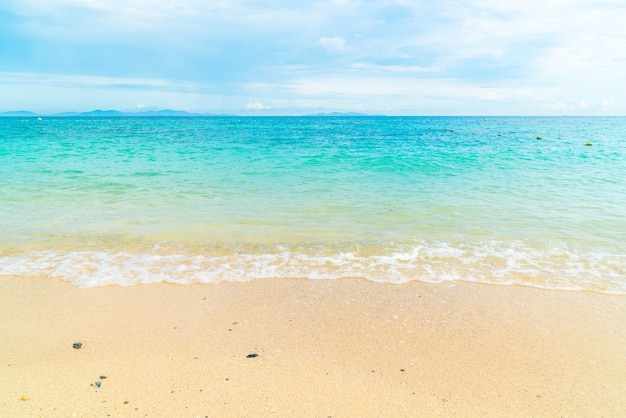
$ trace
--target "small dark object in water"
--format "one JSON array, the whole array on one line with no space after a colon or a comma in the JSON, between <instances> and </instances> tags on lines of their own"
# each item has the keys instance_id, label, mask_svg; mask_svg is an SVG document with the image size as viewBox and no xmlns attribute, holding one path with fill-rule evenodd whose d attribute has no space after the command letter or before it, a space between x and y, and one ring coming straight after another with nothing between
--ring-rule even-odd
<instances>
[{"instance_id":1,"label":"small dark object in water","mask_svg":"<svg viewBox=\"0 0 626 418\"><path fill-rule=\"evenodd\" d=\"M82 343L78 342L77 343L73 343L73 348L78 349L80 349L82 347Z\"/></svg>"},{"instance_id":2,"label":"small dark object in water","mask_svg":"<svg viewBox=\"0 0 626 418\"><path fill-rule=\"evenodd\" d=\"M246 358L254 358L259 356L259 354L253 353L252 354L248 354Z\"/></svg>"}]
</instances>

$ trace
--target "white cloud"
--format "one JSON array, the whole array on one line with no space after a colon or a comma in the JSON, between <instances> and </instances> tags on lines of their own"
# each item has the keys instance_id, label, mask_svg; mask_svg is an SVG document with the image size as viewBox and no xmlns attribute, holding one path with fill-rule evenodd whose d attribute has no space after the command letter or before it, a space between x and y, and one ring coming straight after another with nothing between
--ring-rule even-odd
<instances>
[{"instance_id":1,"label":"white cloud","mask_svg":"<svg viewBox=\"0 0 626 418\"><path fill-rule=\"evenodd\" d=\"M547 104L547 108L549 108L553 110L563 110L568 108L568 106L564 103L560 101L558 101L551 103Z\"/></svg>"},{"instance_id":2,"label":"white cloud","mask_svg":"<svg viewBox=\"0 0 626 418\"><path fill-rule=\"evenodd\" d=\"M328 52L333 53L337 53L345 50L345 42L346 42L345 38L336 36L337 37L324 37L320 38L319 42L324 49Z\"/></svg>"},{"instance_id":3,"label":"white cloud","mask_svg":"<svg viewBox=\"0 0 626 418\"><path fill-rule=\"evenodd\" d=\"M0 38L13 40L0 45L0 74L0 110L26 99L54 104L62 93L63 104L106 96L114 106L115 95L128 108L144 102L164 107L174 101L184 108L199 105L211 109L226 103L230 112L251 98L261 97L275 109L290 106L367 106L423 113L433 101L448 105L451 112L464 105L467 113L475 110L472 100L490 103L493 112L530 113L541 111L626 114L626 84L622 81L626 60L626 11L623 0L527 0L523 2L492 0L455 0L451 2L419 2L407 0L328 0L312 2L301 0L277 0L270 2L246 0L17 0L0 3L0 15L16 18L0 28ZM261 101L250 101L245 108L251 111L270 109ZM156 96L168 99L167 103L154 102ZM86 94L98 90L94 98ZM23 73L7 72L19 68Z\"/></svg>"},{"instance_id":4,"label":"white cloud","mask_svg":"<svg viewBox=\"0 0 626 418\"><path fill-rule=\"evenodd\" d=\"M155 78L121 77L85 76L78 75L58 74L28 73L14 72L0 72L0 84L27 84L32 85L43 84L55 86L81 88L81 87L98 88L113 88L125 86L136 88L151 88L166 89L170 88L183 89L198 89L197 83L187 82L174 82L170 80Z\"/></svg>"},{"instance_id":5,"label":"white cloud","mask_svg":"<svg viewBox=\"0 0 626 418\"><path fill-rule=\"evenodd\" d=\"M344 74L336 74L320 76L313 74L292 80L287 83L275 83L250 84L246 86L251 92L258 91L266 97L271 97L273 102L277 103L279 97L283 99L280 105L281 110L296 106L303 108L318 108L347 110L361 108L363 112L395 114L515 114L514 110L519 113L519 102L527 101L538 93L528 87L510 87L505 85L497 87L481 87L462 80L439 78L420 79L410 74L399 74L393 77L387 77L374 74L348 72ZM524 114L537 114L537 107L528 107ZM487 110L495 105L497 111Z\"/></svg>"},{"instance_id":6,"label":"white cloud","mask_svg":"<svg viewBox=\"0 0 626 418\"><path fill-rule=\"evenodd\" d=\"M393 101L401 99L410 100L416 97L441 97L446 98L492 100L506 98L528 97L531 92L527 87L481 87L460 80L439 78L431 79L423 79L408 77L396 77L392 78L364 76L358 77L347 75L310 78L304 78L291 81L290 88L294 94L321 95L338 95L352 97L358 97L362 100L378 100L382 97L389 97Z\"/></svg>"},{"instance_id":7,"label":"white cloud","mask_svg":"<svg viewBox=\"0 0 626 418\"><path fill-rule=\"evenodd\" d=\"M225 101L224 97L203 93L208 87L197 83L145 78L77 76L73 75L57 75L34 73L18 73L0 72L0 109L5 110L25 109L45 114L66 111L85 111L100 109L137 110L146 102L151 103L150 109L182 109L192 111L222 111Z\"/></svg>"},{"instance_id":8,"label":"white cloud","mask_svg":"<svg viewBox=\"0 0 626 418\"><path fill-rule=\"evenodd\" d=\"M548 104L546 107L550 109L558 111L571 112L583 112L589 109L598 107L598 104L589 104L586 99L582 98L583 99L576 99L569 101L564 102L559 100ZM600 105L604 106L603 104Z\"/></svg>"},{"instance_id":9,"label":"white cloud","mask_svg":"<svg viewBox=\"0 0 626 418\"><path fill-rule=\"evenodd\" d=\"M246 104L246 109L251 110L258 110L256 111L263 110L267 110L272 108L270 107L265 105L261 102L250 102Z\"/></svg>"},{"instance_id":10,"label":"white cloud","mask_svg":"<svg viewBox=\"0 0 626 418\"><path fill-rule=\"evenodd\" d=\"M426 67L406 65L381 65L362 63L355 63L350 65L350 69L351 68L358 70L363 70L375 72L405 73L423 73L432 72L440 69L437 67Z\"/></svg>"},{"instance_id":11,"label":"white cloud","mask_svg":"<svg viewBox=\"0 0 626 418\"><path fill-rule=\"evenodd\" d=\"M610 98L612 99L603 100L600 104L604 107L611 107L615 105L616 103L616 98L614 97Z\"/></svg>"}]
</instances>

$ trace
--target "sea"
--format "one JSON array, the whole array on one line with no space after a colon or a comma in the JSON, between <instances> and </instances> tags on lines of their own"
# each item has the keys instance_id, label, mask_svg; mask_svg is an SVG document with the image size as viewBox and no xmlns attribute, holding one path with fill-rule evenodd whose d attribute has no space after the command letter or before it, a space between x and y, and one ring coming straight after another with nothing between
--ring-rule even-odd
<instances>
[{"instance_id":1,"label":"sea","mask_svg":"<svg viewBox=\"0 0 626 418\"><path fill-rule=\"evenodd\" d=\"M81 287L167 282L180 284L298 278L336 280L356 278L385 283L461 281L500 285L520 285L547 289L626 294L626 117L425 117L345 116L267 117L208 116L204 117L0 117L0 275L64 280Z\"/></svg>"}]
</instances>

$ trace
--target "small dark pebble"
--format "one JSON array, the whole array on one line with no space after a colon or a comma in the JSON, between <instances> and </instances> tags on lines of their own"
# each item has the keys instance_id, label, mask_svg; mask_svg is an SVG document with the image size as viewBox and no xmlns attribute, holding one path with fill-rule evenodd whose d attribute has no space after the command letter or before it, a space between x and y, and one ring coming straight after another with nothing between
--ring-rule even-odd
<instances>
[{"instance_id":1,"label":"small dark pebble","mask_svg":"<svg viewBox=\"0 0 626 418\"><path fill-rule=\"evenodd\" d=\"M78 349L80 349L82 347L82 343L78 342L77 343L73 343L73 348Z\"/></svg>"},{"instance_id":2,"label":"small dark pebble","mask_svg":"<svg viewBox=\"0 0 626 418\"><path fill-rule=\"evenodd\" d=\"M106 379L108 377L104 375L102 375L98 377L101 379L102 381L102 379Z\"/></svg>"},{"instance_id":3,"label":"small dark pebble","mask_svg":"<svg viewBox=\"0 0 626 418\"><path fill-rule=\"evenodd\" d=\"M249 354L245 357L248 358L255 358L259 356L259 354L253 353L251 354Z\"/></svg>"},{"instance_id":4,"label":"small dark pebble","mask_svg":"<svg viewBox=\"0 0 626 418\"><path fill-rule=\"evenodd\" d=\"M92 383L92 386L96 386L94 387L99 388L101 387L101 382L97 381L99 382L96 382Z\"/></svg>"}]
</instances>

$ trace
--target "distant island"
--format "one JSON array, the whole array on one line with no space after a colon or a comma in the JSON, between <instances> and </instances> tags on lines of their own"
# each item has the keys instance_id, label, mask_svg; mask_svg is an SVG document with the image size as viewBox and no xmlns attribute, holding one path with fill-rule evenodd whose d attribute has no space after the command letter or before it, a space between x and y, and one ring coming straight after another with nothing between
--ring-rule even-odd
<instances>
[{"instance_id":1,"label":"distant island","mask_svg":"<svg viewBox=\"0 0 626 418\"><path fill-rule=\"evenodd\" d=\"M9 111L7 112L0 112L0 116L7 117L34 117L38 116L37 114L32 112L26 111Z\"/></svg>"}]
</instances>

